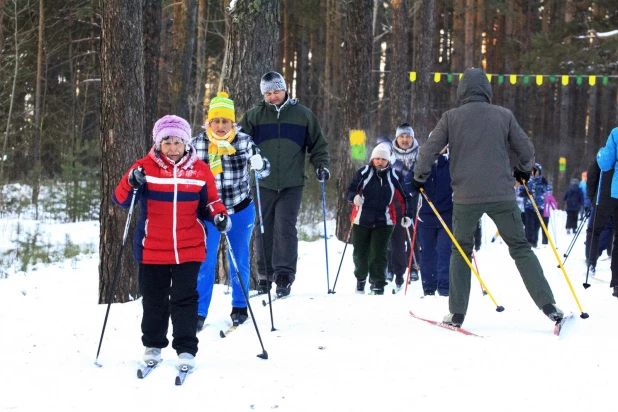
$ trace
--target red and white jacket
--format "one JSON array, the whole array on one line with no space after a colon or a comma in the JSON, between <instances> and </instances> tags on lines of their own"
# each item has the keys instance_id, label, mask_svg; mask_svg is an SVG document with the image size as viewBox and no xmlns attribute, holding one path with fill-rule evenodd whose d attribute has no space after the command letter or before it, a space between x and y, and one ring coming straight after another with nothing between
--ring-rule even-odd
<instances>
[{"instance_id":1,"label":"red and white jacket","mask_svg":"<svg viewBox=\"0 0 618 412\"><path fill-rule=\"evenodd\" d=\"M123 177L113 193L113 201L121 207L126 208L130 207L134 189L128 181L130 171L141 166L146 176L146 183L142 184L136 192L136 201L140 206L140 216L134 231L133 254L136 261L145 264L178 264L188 262L203 262L206 256L206 233L202 220L211 220L217 214L227 212L219 197L214 178L207 164L199 160L193 147L187 144L187 151L184 157L176 164L153 147L147 156L137 161Z\"/></svg>"}]
</instances>

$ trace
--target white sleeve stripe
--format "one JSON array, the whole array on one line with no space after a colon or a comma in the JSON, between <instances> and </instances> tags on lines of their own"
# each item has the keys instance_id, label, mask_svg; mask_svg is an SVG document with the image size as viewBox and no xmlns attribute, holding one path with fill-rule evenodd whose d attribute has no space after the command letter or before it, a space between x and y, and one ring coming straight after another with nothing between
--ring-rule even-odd
<instances>
[{"instance_id":1,"label":"white sleeve stripe","mask_svg":"<svg viewBox=\"0 0 618 412\"><path fill-rule=\"evenodd\" d=\"M154 184L166 184L170 185L179 184L195 185L200 187L205 185L207 183L203 180L194 179L180 178L163 178L148 176L146 176L147 182Z\"/></svg>"}]
</instances>

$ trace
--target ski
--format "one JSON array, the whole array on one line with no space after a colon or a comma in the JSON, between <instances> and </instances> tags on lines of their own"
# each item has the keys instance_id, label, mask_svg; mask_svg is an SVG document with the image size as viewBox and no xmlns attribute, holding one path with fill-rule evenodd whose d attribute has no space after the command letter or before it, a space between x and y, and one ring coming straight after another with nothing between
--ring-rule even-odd
<instances>
[{"instance_id":1,"label":"ski","mask_svg":"<svg viewBox=\"0 0 618 412\"><path fill-rule=\"evenodd\" d=\"M137 371L137 376L139 379L143 379L149 375L158 365L158 363L153 361L149 361L144 368L139 368Z\"/></svg>"},{"instance_id":2,"label":"ski","mask_svg":"<svg viewBox=\"0 0 618 412\"><path fill-rule=\"evenodd\" d=\"M564 337L569 331L572 327L576 318L573 312L570 312L564 316L560 321L556 322L554 330L554 336Z\"/></svg>"},{"instance_id":3,"label":"ski","mask_svg":"<svg viewBox=\"0 0 618 412\"><path fill-rule=\"evenodd\" d=\"M453 331L461 333L470 336L483 337L481 336L461 328L441 322L431 320L420 317L416 315L411 311L410 310L410 315L415 318L426 322L430 324L444 328Z\"/></svg>"},{"instance_id":4,"label":"ski","mask_svg":"<svg viewBox=\"0 0 618 412\"><path fill-rule=\"evenodd\" d=\"M227 331L220 330L220 336L221 338L225 338L228 335L234 331L242 324L237 321L234 321L231 327L228 328Z\"/></svg>"},{"instance_id":5,"label":"ski","mask_svg":"<svg viewBox=\"0 0 618 412\"><path fill-rule=\"evenodd\" d=\"M190 373L189 367L185 365L183 365L180 369L178 374L175 379L175 385L180 386L178 385L183 385L187 375Z\"/></svg>"},{"instance_id":6,"label":"ski","mask_svg":"<svg viewBox=\"0 0 618 412\"><path fill-rule=\"evenodd\" d=\"M272 296L271 297L271 301L274 302L278 300L281 300L286 299L290 297L290 295L282 296L278 296L280 295L276 294ZM264 306L268 306L268 302L264 299L262 301L262 305Z\"/></svg>"}]
</instances>

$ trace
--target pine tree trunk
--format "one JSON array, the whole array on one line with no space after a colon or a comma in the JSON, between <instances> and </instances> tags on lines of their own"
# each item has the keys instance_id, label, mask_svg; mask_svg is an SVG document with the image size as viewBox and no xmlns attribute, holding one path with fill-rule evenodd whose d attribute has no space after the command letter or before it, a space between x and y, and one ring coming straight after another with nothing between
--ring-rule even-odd
<instances>
[{"instance_id":1,"label":"pine tree trunk","mask_svg":"<svg viewBox=\"0 0 618 412\"><path fill-rule=\"evenodd\" d=\"M342 79L343 91L342 107L346 108L342 115L342 135L346 137L340 142L338 158L340 163L337 184L338 188L337 215L337 224L336 235L339 240L346 241L350 226L350 218L351 208L347 200L347 189L352 179L355 170L360 164L352 163L349 138L350 132L354 130L360 130L366 133L369 125L369 107L370 77L372 42L372 23L371 14L365 11L371 10L373 0L349 0L343 7L343 11L346 21L346 29L344 33L343 63L342 71L346 76Z\"/></svg>"},{"instance_id":2,"label":"pine tree trunk","mask_svg":"<svg viewBox=\"0 0 618 412\"><path fill-rule=\"evenodd\" d=\"M137 266L132 257L132 245L133 231L130 230L124 247L121 246L128 211L115 206L112 201L112 194L119 181L128 168L138 159L145 155L143 141L144 91L142 35L142 7L140 2L117 0L105 0L102 5L102 39L101 62L102 83L101 148L101 189L100 230L99 303L106 303L114 275L118 277L118 282L113 292L112 302L126 302L139 296L137 273Z\"/></svg>"},{"instance_id":3,"label":"pine tree trunk","mask_svg":"<svg viewBox=\"0 0 618 412\"><path fill-rule=\"evenodd\" d=\"M32 178L32 202L35 208L35 219L38 219L39 212L38 203L38 199L40 190L41 178L41 113L42 109L41 105L42 87L41 82L43 74L43 50L44 28L44 0L39 0L39 15L38 38L37 68L36 79L34 117L33 159Z\"/></svg>"},{"instance_id":4,"label":"pine tree trunk","mask_svg":"<svg viewBox=\"0 0 618 412\"><path fill-rule=\"evenodd\" d=\"M174 32L175 60L173 82L174 102L173 109L174 113L190 122L189 97L189 90L191 77L197 13L197 4L198 0L182 0L181 4L177 6L177 12L175 13Z\"/></svg>"},{"instance_id":5,"label":"pine tree trunk","mask_svg":"<svg viewBox=\"0 0 618 412\"><path fill-rule=\"evenodd\" d=\"M258 3L248 0L238 0L231 17L231 28L228 36L227 47L228 60L224 70L224 89L234 92L229 96L235 101L236 117L240 119L245 112L262 99L259 87L261 77L264 73L274 70L275 52L279 30L280 20L280 4L279 0Z\"/></svg>"},{"instance_id":6,"label":"pine tree trunk","mask_svg":"<svg viewBox=\"0 0 618 412\"><path fill-rule=\"evenodd\" d=\"M144 123L144 131L142 147L146 152L152 145L151 131L158 117L158 96L159 66L161 37L162 7L161 0L143 0L143 5L142 9L143 15L144 74L144 96L145 100Z\"/></svg>"},{"instance_id":7,"label":"pine tree trunk","mask_svg":"<svg viewBox=\"0 0 618 412\"><path fill-rule=\"evenodd\" d=\"M466 0L465 17L465 39L464 60L465 68L470 68L474 66L474 39L475 7L475 0Z\"/></svg>"},{"instance_id":8,"label":"pine tree trunk","mask_svg":"<svg viewBox=\"0 0 618 412\"><path fill-rule=\"evenodd\" d=\"M407 21L408 9L408 0L393 0L391 5L392 9L391 13L392 21L392 43L393 51L391 59L390 76L390 88L389 92L390 106L390 123L387 131L395 130L398 125L403 122L409 122L410 88L408 61L408 25Z\"/></svg>"},{"instance_id":9,"label":"pine tree trunk","mask_svg":"<svg viewBox=\"0 0 618 412\"><path fill-rule=\"evenodd\" d=\"M433 35L435 28L435 0L421 0L421 12L418 31L419 39L414 45L418 48L417 57L414 66L418 68L417 79L414 86L413 117L413 126L415 130L415 136L421 143L426 140L430 131L427 121L431 104L430 97L430 83L432 80L433 60Z\"/></svg>"}]
</instances>

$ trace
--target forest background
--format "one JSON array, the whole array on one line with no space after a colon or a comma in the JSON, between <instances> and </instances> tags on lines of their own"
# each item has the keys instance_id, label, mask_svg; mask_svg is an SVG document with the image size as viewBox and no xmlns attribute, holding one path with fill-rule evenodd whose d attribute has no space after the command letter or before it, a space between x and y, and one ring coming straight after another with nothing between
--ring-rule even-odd
<instances>
[{"instance_id":1,"label":"forest background","mask_svg":"<svg viewBox=\"0 0 618 412\"><path fill-rule=\"evenodd\" d=\"M537 157L559 200L571 178L580 178L618 120L618 0L237 0L0 0L0 172L0 216L19 216L22 210L34 210L34 218L68 221L99 220L101 227L99 300L105 302L115 273L121 273L112 300L122 302L139 297L136 272L130 249L121 247L127 213L111 204L111 191L134 160L143 156L152 144L150 131L157 118L172 113L188 119L195 133L200 130L210 99L224 89L236 103L237 120L260 99L259 78L272 69L284 74L290 94L317 114L330 147L333 179L326 184L327 214L337 222L336 237L347 240L350 209L344 194L353 172L365 162L379 135L393 138L397 124L410 121L421 145L444 112L458 105L456 91L459 75L468 67L483 67L490 76L494 103L510 108L535 145ZM322 217L321 188L309 168L300 225L320 225ZM16 184L28 186L29 192L12 190ZM227 267L223 253L220 268ZM323 235L319 231L302 236Z\"/></svg>"}]
</instances>

